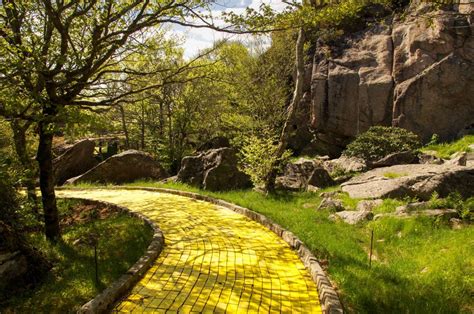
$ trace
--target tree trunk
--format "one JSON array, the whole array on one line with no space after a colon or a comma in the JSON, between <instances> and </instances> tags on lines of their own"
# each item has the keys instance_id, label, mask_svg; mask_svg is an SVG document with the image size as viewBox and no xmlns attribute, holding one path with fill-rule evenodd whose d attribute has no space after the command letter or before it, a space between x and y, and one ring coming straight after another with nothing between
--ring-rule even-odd
<instances>
[{"instance_id":1,"label":"tree trunk","mask_svg":"<svg viewBox=\"0 0 474 314\"><path fill-rule=\"evenodd\" d=\"M143 102L141 105L141 114L140 125L141 131L140 136L141 148L142 152L145 148L145 110Z\"/></svg>"},{"instance_id":2,"label":"tree trunk","mask_svg":"<svg viewBox=\"0 0 474 314\"><path fill-rule=\"evenodd\" d=\"M35 189L35 185L36 171L31 159L27 151L26 137L26 133L32 122L26 122L22 126L19 120L15 119L11 123L11 127L13 132L13 136L15 147L16 152L20 162L26 171L25 176L25 185L27 189L27 195L28 199L32 206L32 210L35 216L39 217L39 209L38 200Z\"/></svg>"},{"instance_id":3,"label":"tree trunk","mask_svg":"<svg viewBox=\"0 0 474 314\"><path fill-rule=\"evenodd\" d=\"M60 239L60 235L59 218L56 200L54 185L55 180L54 177L52 160L53 160L52 148L53 134L52 129L53 125L50 121L44 120L39 122L39 141L37 155L37 160L39 165L40 179L40 186L42 197L45 227L45 233L48 240L55 242ZM43 113L45 114L46 119L50 116L54 116L56 112L48 112L44 109Z\"/></svg>"},{"instance_id":4,"label":"tree trunk","mask_svg":"<svg viewBox=\"0 0 474 314\"><path fill-rule=\"evenodd\" d=\"M277 149L275 153L275 158L270 171L265 179L265 191L272 194L275 190L275 183L280 159L287 148L288 141L290 136L291 127L295 117L298 108L298 104L300 103L302 96L304 80L304 51L305 33L303 27L300 27L298 34L298 38L296 44L296 66L297 74L293 96L292 100L287 110L287 116L280 137Z\"/></svg>"},{"instance_id":5,"label":"tree trunk","mask_svg":"<svg viewBox=\"0 0 474 314\"><path fill-rule=\"evenodd\" d=\"M119 106L120 113L121 115L122 125L122 129L124 133L125 137L125 144L127 151L130 147L130 144L128 131L125 118L125 114L124 110L122 106Z\"/></svg>"}]
</instances>

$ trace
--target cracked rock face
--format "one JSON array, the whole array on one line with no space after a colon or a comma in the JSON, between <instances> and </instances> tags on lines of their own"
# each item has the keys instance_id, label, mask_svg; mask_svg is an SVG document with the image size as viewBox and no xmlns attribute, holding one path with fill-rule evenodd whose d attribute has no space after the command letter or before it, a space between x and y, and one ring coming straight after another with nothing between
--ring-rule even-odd
<instances>
[{"instance_id":1,"label":"cracked rock face","mask_svg":"<svg viewBox=\"0 0 474 314\"><path fill-rule=\"evenodd\" d=\"M388 18L385 22L348 36L329 46L318 45L314 56L311 80L310 125L317 134L320 141L320 148L327 151L328 146L343 148L356 136L374 125L393 125L408 129L419 135L424 141L428 141L433 134L438 134L442 140L447 140L474 128L474 107L472 103L474 92L474 25L470 16L453 11L429 12L412 10L406 19Z\"/></svg>"},{"instance_id":2,"label":"cracked rock face","mask_svg":"<svg viewBox=\"0 0 474 314\"><path fill-rule=\"evenodd\" d=\"M251 187L250 177L238 169L238 161L235 150L231 148L219 148L213 149L203 152L196 156L187 156L182 159L181 168L177 176L177 181L185 183L205 189L213 191L219 191Z\"/></svg>"},{"instance_id":3,"label":"cracked rock face","mask_svg":"<svg viewBox=\"0 0 474 314\"><path fill-rule=\"evenodd\" d=\"M474 167L449 165L408 164L379 168L364 173L342 184L342 190L348 193L351 198L369 198L373 199L384 198L393 198L416 197L422 200L428 200L435 191L442 197L446 197L453 192L458 192L462 196L466 198L470 197L474 195Z\"/></svg>"}]
</instances>

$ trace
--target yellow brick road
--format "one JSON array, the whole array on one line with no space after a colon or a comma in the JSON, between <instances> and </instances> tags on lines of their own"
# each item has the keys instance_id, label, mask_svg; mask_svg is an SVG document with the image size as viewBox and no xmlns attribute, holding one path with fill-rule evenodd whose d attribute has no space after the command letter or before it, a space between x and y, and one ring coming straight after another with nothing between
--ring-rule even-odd
<instances>
[{"instance_id":1,"label":"yellow brick road","mask_svg":"<svg viewBox=\"0 0 474 314\"><path fill-rule=\"evenodd\" d=\"M209 203L171 194L137 190L100 190L92 189L79 191L61 191L57 193L63 197L78 197L101 200L117 204L141 213L154 220L165 235L165 248L152 267L125 298L116 304L115 311L125 312L189 313L321 313L316 287L308 272L298 257L283 240L264 227L228 209Z\"/></svg>"}]
</instances>

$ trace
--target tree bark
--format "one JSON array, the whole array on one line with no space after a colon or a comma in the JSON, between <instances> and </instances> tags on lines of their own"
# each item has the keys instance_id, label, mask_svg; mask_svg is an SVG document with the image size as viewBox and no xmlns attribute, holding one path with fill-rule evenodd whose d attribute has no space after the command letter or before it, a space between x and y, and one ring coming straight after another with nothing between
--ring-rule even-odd
<instances>
[{"instance_id":1,"label":"tree bark","mask_svg":"<svg viewBox=\"0 0 474 314\"><path fill-rule=\"evenodd\" d=\"M267 193L273 193L275 190L275 183L280 159L287 148L289 138L292 124L296 115L297 109L302 97L304 80L304 52L305 32L302 26L299 30L296 45L296 61L295 59L297 74L292 100L287 110L287 115L280 137L277 149L274 158L275 158L270 171L265 179L265 186L264 188Z\"/></svg>"},{"instance_id":2,"label":"tree bark","mask_svg":"<svg viewBox=\"0 0 474 314\"><path fill-rule=\"evenodd\" d=\"M128 149L130 148L130 144L129 135L127 127L125 118L125 114L124 110L122 106L119 106L120 113L121 115L122 125L122 129L124 133L125 137L125 148Z\"/></svg>"},{"instance_id":3,"label":"tree bark","mask_svg":"<svg viewBox=\"0 0 474 314\"><path fill-rule=\"evenodd\" d=\"M141 131L140 134L141 150L143 151L145 148L145 109L143 102L141 105L141 110L140 127Z\"/></svg>"},{"instance_id":4,"label":"tree bark","mask_svg":"<svg viewBox=\"0 0 474 314\"><path fill-rule=\"evenodd\" d=\"M13 136L15 147L16 152L20 162L26 171L25 176L25 184L27 191L27 197L32 206L32 210L35 216L39 217L39 209L38 200L35 189L35 183L36 173L35 168L33 164L27 151L26 137L26 133L31 124L30 122L25 122L22 126L19 120L15 119L11 123L11 127L13 132Z\"/></svg>"},{"instance_id":5,"label":"tree bark","mask_svg":"<svg viewBox=\"0 0 474 314\"><path fill-rule=\"evenodd\" d=\"M50 108L42 111L45 117L45 119L39 122L39 141L37 153L37 160L39 165L40 179L40 186L42 197L46 238L52 242L57 242L60 238L59 216L56 201L54 185L55 180L54 177L52 160L53 160L52 148L53 134L53 123L47 120L50 116L54 117L57 113Z\"/></svg>"}]
</instances>

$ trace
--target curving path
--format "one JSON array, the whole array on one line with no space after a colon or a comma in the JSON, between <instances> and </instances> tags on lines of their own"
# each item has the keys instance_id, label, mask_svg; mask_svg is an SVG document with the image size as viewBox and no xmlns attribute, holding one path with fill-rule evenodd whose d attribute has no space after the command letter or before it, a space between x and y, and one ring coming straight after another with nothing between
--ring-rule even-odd
<instances>
[{"instance_id":1,"label":"curving path","mask_svg":"<svg viewBox=\"0 0 474 314\"><path fill-rule=\"evenodd\" d=\"M79 197L106 201L127 207L131 210L140 212L156 222L165 235L165 248L154 264L128 295L116 304L115 311L121 312L142 311L165 313L213 312L244 313L321 313L316 286L299 258L282 239L266 228L229 209L205 202L170 194L138 190L118 190L92 189L90 190L69 190L57 191L60 197Z\"/></svg>"}]
</instances>

